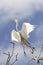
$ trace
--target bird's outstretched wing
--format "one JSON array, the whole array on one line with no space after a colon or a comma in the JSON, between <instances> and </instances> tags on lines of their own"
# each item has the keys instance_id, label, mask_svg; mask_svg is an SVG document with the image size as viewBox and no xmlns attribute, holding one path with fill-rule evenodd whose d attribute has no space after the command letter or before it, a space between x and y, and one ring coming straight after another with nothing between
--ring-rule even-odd
<instances>
[{"instance_id":1,"label":"bird's outstretched wing","mask_svg":"<svg viewBox=\"0 0 43 65\"><path fill-rule=\"evenodd\" d=\"M20 42L21 40L19 32L16 32L15 30L12 30L11 35L11 39L13 43L13 41Z\"/></svg>"},{"instance_id":2,"label":"bird's outstretched wing","mask_svg":"<svg viewBox=\"0 0 43 65\"><path fill-rule=\"evenodd\" d=\"M29 23L25 23L27 22L23 23L22 30L21 28L21 33L24 38L28 38L30 36L28 34L34 30L34 26Z\"/></svg>"}]
</instances>

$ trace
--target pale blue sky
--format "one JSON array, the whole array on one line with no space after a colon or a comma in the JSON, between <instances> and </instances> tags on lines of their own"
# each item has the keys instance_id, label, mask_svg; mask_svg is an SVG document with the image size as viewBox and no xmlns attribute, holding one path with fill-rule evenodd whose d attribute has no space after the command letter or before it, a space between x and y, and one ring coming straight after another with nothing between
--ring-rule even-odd
<instances>
[{"instance_id":1,"label":"pale blue sky","mask_svg":"<svg viewBox=\"0 0 43 65\"><path fill-rule=\"evenodd\" d=\"M14 1L10 0L12 1L8 0L10 1L5 0L7 1L3 0L2 1L0 0L0 49L1 51L0 52L3 52L3 50L7 49L8 51L9 49L9 48L11 40L11 32L14 28L15 30L15 26L14 22L11 21L14 20L16 17L20 22L19 23L19 27L18 27L20 30L23 22L28 22L32 24L33 25L37 25L36 29L31 33L30 34L29 42L34 46L38 48L38 50L43 42L43 8L42 10L43 6L43 0L31 0L33 1L29 0L17 0L19 1L15 0L16 1L12 0ZM23 60L23 56L16 64L13 65L26 65L27 60L28 62L28 57L24 57L24 58ZM2 59L6 58L5 57L5 55L3 58L3 55L1 60L3 61L0 61L0 64L4 62L5 63ZM35 65L37 64L35 62L32 62L28 65L34 65L34 63L36 64ZM0 57L1 57L1 53L0 53ZM43 65L43 60L42 63ZM24 59L25 59L25 60L24 61ZM25 63L25 61L26 61L26 62Z\"/></svg>"}]
</instances>

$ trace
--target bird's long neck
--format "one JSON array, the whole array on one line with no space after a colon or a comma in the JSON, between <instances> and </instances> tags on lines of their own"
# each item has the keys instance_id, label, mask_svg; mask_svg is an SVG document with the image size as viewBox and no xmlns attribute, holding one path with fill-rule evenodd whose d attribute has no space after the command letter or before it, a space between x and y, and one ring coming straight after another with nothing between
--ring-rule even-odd
<instances>
[{"instance_id":1,"label":"bird's long neck","mask_svg":"<svg viewBox=\"0 0 43 65\"><path fill-rule=\"evenodd\" d=\"M18 24L16 24L16 31L18 31Z\"/></svg>"}]
</instances>

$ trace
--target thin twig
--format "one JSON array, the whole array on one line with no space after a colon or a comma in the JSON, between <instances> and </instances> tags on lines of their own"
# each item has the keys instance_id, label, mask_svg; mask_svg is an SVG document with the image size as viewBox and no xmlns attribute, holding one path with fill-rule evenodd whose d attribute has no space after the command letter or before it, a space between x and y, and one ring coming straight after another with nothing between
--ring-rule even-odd
<instances>
[{"instance_id":1,"label":"thin twig","mask_svg":"<svg viewBox=\"0 0 43 65\"><path fill-rule=\"evenodd\" d=\"M39 58L42 52L43 46L43 45L42 45L38 58Z\"/></svg>"},{"instance_id":2,"label":"thin twig","mask_svg":"<svg viewBox=\"0 0 43 65\"><path fill-rule=\"evenodd\" d=\"M11 56L9 51L8 54L6 53L2 53L6 55L8 55L7 62L6 60L6 65L10 65L9 64L14 52L14 43L11 44L13 44Z\"/></svg>"},{"instance_id":3,"label":"thin twig","mask_svg":"<svg viewBox=\"0 0 43 65\"><path fill-rule=\"evenodd\" d=\"M18 54L17 52L16 56L16 60L9 65L13 65L18 59L17 60Z\"/></svg>"},{"instance_id":4,"label":"thin twig","mask_svg":"<svg viewBox=\"0 0 43 65\"><path fill-rule=\"evenodd\" d=\"M14 50L14 44L16 43L11 43L13 44L12 51L11 58L13 56Z\"/></svg>"}]
</instances>

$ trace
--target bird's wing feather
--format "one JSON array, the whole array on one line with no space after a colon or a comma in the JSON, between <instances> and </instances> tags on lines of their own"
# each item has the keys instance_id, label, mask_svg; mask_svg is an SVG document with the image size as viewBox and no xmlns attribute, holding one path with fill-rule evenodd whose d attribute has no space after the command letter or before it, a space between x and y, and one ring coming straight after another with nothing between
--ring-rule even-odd
<instances>
[{"instance_id":1,"label":"bird's wing feather","mask_svg":"<svg viewBox=\"0 0 43 65\"><path fill-rule=\"evenodd\" d=\"M34 26L29 23L25 23L27 22L23 23L23 24L22 28L21 33L24 37L24 38L28 38L30 36L28 34L34 30Z\"/></svg>"},{"instance_id":2,"label":"bird's wing feather","mask_svg":"<svg viewBox=\"0 0 43 65\"><path fill-rule=\"evenodd\" d=\"M11 35L11 40L13 41L20 42L21 40L19 32L17 32L14 30L12 30Z\"/></svg>"}]
</instances>

